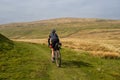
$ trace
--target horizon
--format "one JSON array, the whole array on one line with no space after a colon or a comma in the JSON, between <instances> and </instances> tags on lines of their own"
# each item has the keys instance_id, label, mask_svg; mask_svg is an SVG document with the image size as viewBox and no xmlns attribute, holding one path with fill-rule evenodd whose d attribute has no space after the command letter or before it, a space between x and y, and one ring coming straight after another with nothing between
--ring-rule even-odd
<instances>
[{"instance_id":1,"label":"horizon","mask_svg":"<svg viewBox=\"0 0 120 80\"><path fill-rule=\"evenodd\" d=\"M120 10L120 4L119 6L120 1L118 0L112 1L114 0L108 0L104 1L104 0L99 1L93 0L89 1L89 0L57 0L48 1L50 0L40 0L42 1L36 0L37 1L31 0L25 0L27 1L21 0L22 1L16 0L10 0L12 1L6 0L0 0L0 24L18 23L19 22L30 22L34 21L45 20L59 18L69 17L76 18L90 18L107 19L116 20L120 20L120 13L119 8Z\"/></svg>"},{"instance_id":2,"label":"horizon","mask_svg":"<svg viewBox=\"0 0 120 80\"><path fill-rule=\"evenodd\" d=\"M120 20L120 19L115 19L103 18L85 18L73 17L61 17L59 18L54 18L44 19L36 20L24 21L20 21L12 22L4 23L0 23L0 25L11 24L12 24L16 23L14 24L19 23L25 23L34 22L41 21L48 20L61 19L68 19L66 18L73 19L92 19L105 20L116 20L114 21Z\"/></svg>"}]
</instances>

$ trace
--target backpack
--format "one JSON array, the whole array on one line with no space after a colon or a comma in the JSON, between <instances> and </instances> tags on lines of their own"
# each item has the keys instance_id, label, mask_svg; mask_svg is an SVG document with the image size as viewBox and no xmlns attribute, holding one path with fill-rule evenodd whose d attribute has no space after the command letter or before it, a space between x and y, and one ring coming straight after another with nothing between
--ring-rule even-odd
<instances>
[{"instance_id":1,"label":"backpack","mask_svg":"<svg viewBox=\"0 0 120 80\"><path fill-rule=\"evenodd\" d=\"M59 40L57 34L55 33L51 33L50 36L51 41L55 41Z\"/></svg>"}]
</instances>

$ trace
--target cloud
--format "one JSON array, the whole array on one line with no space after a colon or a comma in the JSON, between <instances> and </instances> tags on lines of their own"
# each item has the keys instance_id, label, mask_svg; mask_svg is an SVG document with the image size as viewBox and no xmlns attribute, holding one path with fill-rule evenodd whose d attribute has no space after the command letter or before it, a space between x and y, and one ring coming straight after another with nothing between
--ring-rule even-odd
<instances>
[{"instance_id":1,"label":"cloud","mask_svg":"<svg viewBox=\"0 0 120 80\"><path fill-rule=\"evenodd\" d=\"M119 17L120 11L120 0L0 0L0 23L12 22L21 21L30 21L44 19L60 17L71 17L94 18L107 18L116 19L120 19L120 15Z\"/></svg>"}]
</instances>

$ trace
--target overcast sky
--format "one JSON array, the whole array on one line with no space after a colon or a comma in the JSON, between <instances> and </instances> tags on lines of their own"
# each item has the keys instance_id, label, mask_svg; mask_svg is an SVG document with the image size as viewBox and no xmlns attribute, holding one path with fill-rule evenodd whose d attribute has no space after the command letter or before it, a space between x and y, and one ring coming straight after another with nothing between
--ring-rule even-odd
<instances>
[{"instance_id":1,"label":"overcast sky","mask_svg":"<svg viewBox=\"0 0 120 80\"><path fill-rule=\"evenodd\" d=\"M56 18L67 17L87 18L96 18L113 19L120 19L120 0L0 0L0 24L7 23L15 22L34 21L46 19Z\"/></svg>"}]
</instances>

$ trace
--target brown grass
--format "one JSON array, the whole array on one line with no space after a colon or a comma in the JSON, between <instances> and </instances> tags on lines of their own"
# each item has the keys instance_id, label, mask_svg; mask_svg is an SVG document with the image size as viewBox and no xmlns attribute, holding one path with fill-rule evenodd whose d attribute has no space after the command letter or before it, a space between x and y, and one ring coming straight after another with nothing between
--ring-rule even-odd
<instances>
[{"instance_id":1,"label":"brown grass","mask_svg":"<svg viewBox=\"0 0 120 80\"><path fill-rule=\"evenodd\" d=\"M120 45L117 43L120 43L120 42L116 40L117 41L113 40L102 40L88 39L71 38L62 38L60 39L63 45L63 47L67 47L75 50L82 51L80 50L88 51L91 55L96 56L98 56L108 58L119 58L120 56L120 48L113 45ZM16 40L18 39L14 39L12 40L19 41L29 42L43 44L47 44L47 39L20 39Z\"/></svg>"},{"instance_id":2,"label":"brown grass","mask_svg":"<svg viewBox=\"0 0 120 80\"><path fill-rule=\"evenodd\" d=\"M90 54L94 56L98 56L103 58L107 58L114 59L120 58L120 54L116 52L110 52L98 51L91 51Z\"/></svg>"},{"instance_id":3,"label":"brown grass","mask_svg":"<svg viewBox=\"0 0 120 80\"><path fill-rule=\"evenodd\" d=\"M73 38L75 39L65 38L67 39L62 39L62 43L63 42L65 47L67 47L77 50L83 50L88 51L91 55L96 56L98 56L108 58L119 58L120 56L120 46L119 48L113 45L120 45L117 43L120 43L120 41L116 40L102 40L88 39L77 39Z\"/></svg>"}]
</instances>

